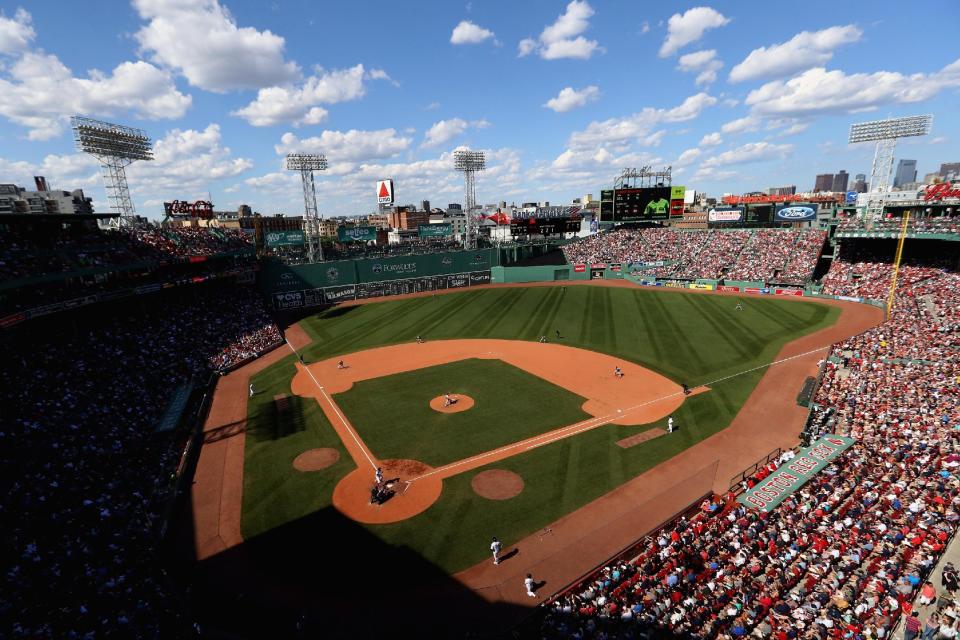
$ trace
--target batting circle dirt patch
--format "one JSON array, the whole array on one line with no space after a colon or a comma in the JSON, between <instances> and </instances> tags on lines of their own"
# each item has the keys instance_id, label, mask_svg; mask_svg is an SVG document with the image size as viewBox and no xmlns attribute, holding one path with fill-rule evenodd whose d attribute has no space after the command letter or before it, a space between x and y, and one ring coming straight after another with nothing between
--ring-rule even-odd
<instances>
[{"instance_id":1,"label":"batting circle dirt patch","mask_svg":"<svg viewBox=\"0 0 960 640\"><path fill-rule=\"evenodd\" d=\"M471 409L475 404L473 399L468 396L460 394L454 394L456 401L452 404L445 406L445 396L441 395L432 399L429 404L433 410L443 413L459 413Z\"/></svg>"},{"instance_id":2,"label":"batting circle dirt patch","mask_svg":"<svg viewBox=\"0 0 960 640\"><path fill-rule=\"evenodd\" d=\"M519 475L511 471L499 469L492 469L478 473L471 481L471 486L474 492L482 497L492 500L506 500L512 498L521 493L524 487L524 481Z\"/></svg>"},{"instance_id":3,"label":"batting circle dirt patch","mask_svg":"<svg viewBox=\"0 0 960 640\"><path fill-rule=\"evenodd\" d=\"M303 472L318 471L330 467L340 460L340 454L336 449L330 448L315 448L304 452L298 455L293 462L293 467L297 470Z\"/></svg>"},{"instance_id":4,"label":"batting circle dirt patch","mask_svg":"<svg viewBox=\"0 0 960 640\"><path fill-rule=\"evenodd\" d=\"M358 522L373 524L383 524L401 521L415 516L429 508L440 496L442 489L442 479L438 474L424 476L433 469L422 462L412 460L383 460L378 463L382 469L385 482L391 482L390 489L396 493L381 505L370 504L371 491L375 483L375 469L367 465L362 465L340 480L333 492L333 505L339 512Z\"/></svg>"}]
</instances>

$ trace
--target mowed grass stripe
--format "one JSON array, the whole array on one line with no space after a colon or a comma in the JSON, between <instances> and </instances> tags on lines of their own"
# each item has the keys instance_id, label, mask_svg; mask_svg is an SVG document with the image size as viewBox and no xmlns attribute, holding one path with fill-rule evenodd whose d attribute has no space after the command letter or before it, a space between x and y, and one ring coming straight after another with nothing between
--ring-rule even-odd
<instances>
[{"instance_id":1,"label":"mowed grass stripe","mask_svg":"<svg viewBox=\"0 0 960 640\"><path fill-rule=\"evenodd\" d=\"M758 308L733 315L734 298L699 296L692 305L687 294L646 289L568 286L565 293L555 288L496 289L452 293L442 296L378 302L335 317L310 317L303 322L312 336L325 335L325 341L311 347L311 353L327 357L340 353L347 341L351 350L408 341L421 332L426 339L495 337L533 340L558 328L564 333L563 344L593 350L647 366L679 382L705 382L770 361L785 342L833 323L840 310L808 302L750 298L745 306ZM389 546L408 549L449 574L488 558L489 537L496 535L508 546L729 425L765 371L760 370L722 382L709 393L688 397L675 414L680 431L625 450L615 445L618 440L654 426L665 427L665 421L638 427L606 425L490 465L519 473L526 485L521 494L507 501L489 501L474 494L469 483L483 468L445 479L440 500L419 516L399 523L364 527ZM330 506L333 487L345 471L340 467L299 478L287 461L314 443L301 440L304 433L326 434L342 450L331 427L315 412L307 412L304 429L253 442L246 452L244 510L245 537ZM408 408L424 404L415 375L409 388L398 398L386 424L394 426L400 439L438 441L445 455L459 455L453 448L419 428L420 419ZM259 374L278 375L277 392L288 392L293 365L285 360ZM513 443L525 426L509 416L499 420ZM550 411L551 400L522 398L531 413ZM712 323L732 315L726 335L718 332ZM389 553L379 560L385 573L397 570ZM329 543L352 550L351 541L331 539ZM497 387L497 401L512 391L502 385ZM742 353L726 342L735 337ZM741 340L744 331L752 334L755 341ZM337 463L352 470L352 461ZM743 358L747 365L730 365Z\"/></svg>"}]
</instances>

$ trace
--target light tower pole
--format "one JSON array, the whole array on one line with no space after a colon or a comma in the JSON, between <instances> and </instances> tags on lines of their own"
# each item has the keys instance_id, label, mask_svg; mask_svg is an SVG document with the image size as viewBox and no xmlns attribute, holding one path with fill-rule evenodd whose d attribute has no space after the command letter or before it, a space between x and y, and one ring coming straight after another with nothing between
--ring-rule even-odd
<instances>
[{"instance_id":1,"label":"light tower pole","mask_svg":"<svg viewBox=\"0 0 960 640\"><path fill-rule=\"evenodd\" d=\"M325 156L321 154L297 154L293 153L286 156L286 169L300 172L301 176L305 209L305 233L307 241L308 259L310 263L323 261L323 252L319 232L319 218L315 192L314 171L326 170L328 165Z\"/></svg>"},{"instance_id":2,"label":"light tower pole","mask_svg":"<svg viewBox=\"0 0 960 640\"><path fill-rule=\"evenodd\" d=\"M119 214L115 225L120 226L132 224L135 208L129 192L124 169L136 160L153 160L151 139L140 129L95 120L80 116L75 116L70 119L78 149L95 157L100 161L101 168L110 209Z\"/></svg>"},{"instance_id":3,"label":"light tower pole","mask_svg":"<svg viewBox=\"0 0 960 640\"><path fill-rule=\"evenodd\" d=\"M871 177L866 210L866 219L868 223L882 217L883 207L890 189L890 178L892 171L897 138L926 135L930 132L932 124L932 114L865 122L851 125L848 143L876 142L875 153L871 171Z\"/></svg>"},{"instance_id":4,"label":"light tower pole","mask_svg":"<svg viewBox=\"0 0 960 640\"><path fill-rule=\"evenodd\" d=\"M482 151L458 150L454 153L454 169L464 173L465 188L466 234L464 241L464 249L476 249L477 227L476 218L473 210L476 206L475 172L485 170L485 156Z\"/></svg>"}]
</instances>

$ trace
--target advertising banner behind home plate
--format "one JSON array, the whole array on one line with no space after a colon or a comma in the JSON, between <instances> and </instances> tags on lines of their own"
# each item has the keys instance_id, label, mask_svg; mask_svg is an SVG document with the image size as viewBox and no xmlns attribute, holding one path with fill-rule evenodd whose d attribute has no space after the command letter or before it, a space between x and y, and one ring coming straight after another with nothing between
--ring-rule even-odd
<instances>
[{"instance_id":1,"label":"advertising banner behind home plate","mask_svg":"<svg viewBox=\"0 0 960 640\"><path fill-rule=\"evenodd\" d=\"M769 511L778 505L787 497L796 491L855 442L852 438L835 435L826 435L813 442L810 447L800 449L795 457L751 489L742 494L738 499L744 505L765 511Z\"/></svg>"}]
</instances>

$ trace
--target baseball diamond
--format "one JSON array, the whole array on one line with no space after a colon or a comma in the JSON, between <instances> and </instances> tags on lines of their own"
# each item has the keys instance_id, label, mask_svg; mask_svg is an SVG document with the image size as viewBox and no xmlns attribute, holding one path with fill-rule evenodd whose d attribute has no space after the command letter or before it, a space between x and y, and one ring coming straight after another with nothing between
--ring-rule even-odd
<instances>
[{"instance_id":1,"label":"baseball diamond","mask_svg":"<svg viewBox=\"0 0 960 640\"><path fill-rule=\"evenodd\" d=\"M0 640L356 640L955 640L960 637L960 172L956 3L634 3L573 0L526 2L241 2L237 0L141 0L87 3L52 1L0 4L0 463L5 481L0 506Z\"/></svg>"}]
</instances>

